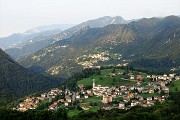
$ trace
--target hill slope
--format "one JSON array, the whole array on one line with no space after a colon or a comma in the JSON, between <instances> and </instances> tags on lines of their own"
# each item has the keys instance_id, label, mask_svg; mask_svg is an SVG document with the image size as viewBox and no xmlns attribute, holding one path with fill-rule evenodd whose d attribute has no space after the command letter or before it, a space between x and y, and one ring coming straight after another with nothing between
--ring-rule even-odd
<instances>
[{"instance_id":1,"label":"hill slope","mask_svg":"<svg viewBox=\"0 0 180 120\"><path fill-rule=\"evenodd\" d=\"M14 61L4 52L0 49L0 99L3 100L11 101L12 100L32 93L37 92L48 89L52 87L54 87L61 83L58 80L42 76L34 73L22 67Z\"/></svg>"},{"instance_id":2,"label":"hill slope","mask_svg":"<svg viewBox=\"0 0 180 120\"><path fill-rule=\"evenodd\" d=\"M8 36L9 37L0 38L0 47L5 49L5 52L11 56L14 59L20 58L31 54L38 51L39 50L51 44L52 43L51 38L55 35L75 25L71 24L55 24L53 25L41 26L34 28L30 29L23 33L19 33Z\"/></svg>"},{"instance_id":3,"label":"hill slope","mask_svg":"<svg viewBox=\"0 0 180 120\"><path fill-rule=\"evenodd\" d=\"M115 65L126 62L131 63L136 67L144 68L145 67L149 68L166 69L168 70L174 67L179 67L180 65L180 18L175 16L170 16L163 18L154 18L146 19L146 18L127 24L114 25L110 25L100 28L95 28L85 27L78 32L74 34L69 38L61 40L26 58L20 63L26 67L40 66L46 70L44 71L53 75L57 74L61 75L63 74L67 75L76 72L84 67L97 67L100 65Z\"/></svg>"},{"instance_id":4,"label":"hill slope","mask_svg":"<svg viewBox=\"0 0 180 120\"><path fill-rule=\"evenodd\" d=\"M27 31L24 33L33 34L31 35L26 35L28 36L24 38L12 39L15 37L8 37L7 39L11 38L11 42L13 41L17 41L18 40L23 43L20 43L12 48L6 50L5 52L15 59L22 58L36 52L41 49L57 41L69 38L74 34L76 34L86 27L95 28L103 27L110 24L125 24L129 22L129 21L124 20L122 17L118 16L114 17L106 16L96 19L87 21L73 27L70 27L70 25L61 25L41 26ZM58 27L63 30L65 31L61 32L57 29ZM5 43L1 43L1 42L5 40L1 40L0 41L0 45L1 44L3 45ZM62 28L69 28L68 30L64 29ZM8 43L8 41L10 42L9 40L6 40Z\"/></svg>"}]
</instances>

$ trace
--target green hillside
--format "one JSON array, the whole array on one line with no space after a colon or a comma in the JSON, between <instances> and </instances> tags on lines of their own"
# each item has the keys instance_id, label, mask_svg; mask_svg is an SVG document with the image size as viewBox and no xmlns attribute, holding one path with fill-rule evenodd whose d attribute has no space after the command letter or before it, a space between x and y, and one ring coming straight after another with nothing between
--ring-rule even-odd
<instances>
[{"instance_id":1,"label":"green hillside","mask_svg":"<svg viewBox=\"0 0 180 120\"><path fill-rule=\"evenodd\" d=\"M176 92L180 91L180 80L176 80L178 81L173 81L173 83L169 86L170 90L170 91L175 92Z\"/></svg>"},{"instance_id":2,"label":"green hillside","mask_svg":"<svg viewBox=\"0 0 180 120\"><path fill-rule=\"evenodd\" d=\"M99 75L93 75L87 78L84 78L77 81L77 84L83 84L87 86L88 85L92 85L93 81L94 78L95 80L96 85L108 86L109 87L115 86L128 85L132 85L136 83L136 80L131 80L125 76L122 75L113 77L109 76L109 73L112 73L114 70L112 69L103 69L105 70L101 70L101 74ZM131 73L132 73L139 75L143 75L141 76L145 77L148 75L145 73L137 72L133 71L128 71ZM115 69L115 71L114 73L125 72L125 70L119 69Z\"/></svg>"},{"instance_id":3,"label":"green hillside","mask_svg":"<svg viewBox=\"0 0 180 120\"><path fill-rule=\"evenodd\" d=\"M23 66L30 68L34 66L39 66L45 73L53 75L60 75L69 76L81 70L86 67L91 67L112 65L116 65L128 62L128 63L132 63L131 65L138 68L151 69L158 71L170 70L172 68L178 68L180 65L180 53L179 55L180 47L180 18L175 16L170 16L163 18L152 18L146 19L146 18L126 24L114 25L110 25L100 28L94 28L86 27L74 34L69 38L61 40L55 43L20 61Z\"/></svg>"},{"instance_id":4,"label":"green hillside","mask_svg":"<svg viewBox=\"0 0 180 120\"><path fill-rule=\"evenodd\" d=\"M61 83L60 82L59 80L54 79L33 73L33 72L26 69L22 67L11 59L10 57L1 50L0 51L0 99L10 101L24 96L32 93L39 92L43 90L46 90L53 87L54 87Z\"/></svg>"}]
</instances>

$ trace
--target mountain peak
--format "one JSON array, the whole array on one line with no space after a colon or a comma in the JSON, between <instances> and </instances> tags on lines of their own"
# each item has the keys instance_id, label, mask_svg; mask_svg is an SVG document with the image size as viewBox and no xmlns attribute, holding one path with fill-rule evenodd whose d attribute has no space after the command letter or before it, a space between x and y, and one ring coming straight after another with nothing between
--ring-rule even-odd
<instances>
[{"instance_id":1,"label":"mountain peak","mask_svg":"<svg viewBox=\"0 0 180 120\"><path fill-rule=\"evenodd\" d=\"M39 26L28 30L24 33L37 33L47 31L58 29L61 30L65 30L75 25L73 24L53 24L51 25Z\"/></svg>"},{"instance_id":2,"label":"mountain peak","mask_svg":"<svg viewBox=\"0 0 180 120\"><path fill-rule=\"evenodd\" d=\"M103 17L102 17L95 19L84 22L81 24L79 25L81 25L85 24L91 28L95 28L102 27L106 26L110 24L123 24L127 21L125 20L120 16L110 17L112 16L105 16Z\"/></svg>"}]
</instances>

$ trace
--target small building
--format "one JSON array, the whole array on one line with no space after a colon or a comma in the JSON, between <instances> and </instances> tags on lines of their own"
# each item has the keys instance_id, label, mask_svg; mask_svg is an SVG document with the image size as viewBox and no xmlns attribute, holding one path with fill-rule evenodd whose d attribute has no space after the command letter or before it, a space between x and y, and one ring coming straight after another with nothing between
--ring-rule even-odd
<instances>
[{"instance_id":1,"label":"small building","mask_svg":"<svg viewBox=\"0 0 180 120\"><path fill-rule=\"evenodd\" d=\"M130 101L130 99L126 97L122 100L126 103Z\"/></svg>"},{"instance_id":2,"label":"small building","mask_svg":"<svg viewBox=\"0 0 180 120\"><path fill-rule=\"evenodd\" d=\"M149 75L147 75L147 78L151 78L151 76Z\"/></svg>"},{"instance_id":3,"label":"small building","mask_svg":"<svg viewBox=\"0 0 180 120\"><path fill-rule=\"evenodd\" d=\"M143 100L145 99L140 95L137 95L136 97L137 99L142 101Z\"/></svg>"},{"instance_id":4,"label":"small building","mask_svg":"<svg viewBox=\"0 0 180 120\"><path fill-rule=\"evenodd\" d=\"M72 102L72 101L71 97L68 97L66 98L67 102Z\"/></svg>"},{"instance_id":5,"label":"small building","mask_svg":"<svg viewBox=\"0 0 180 120\"><path fill-rule=\"evenodd\" d=\"M53 104L49 106L49 110L56 110L56 106Z\"/></svg>"},{"instance_id":6,"label":"small building","mask_svg":"<svg viewBox=\"0 0 180 120\"><path fill-rule=\"evenodd\" d=\"M147 101L147 105L150 106L154 105L154 101Z\"/></svg>"},{"instance_id":7,"label":"small building","mask_svg":"<svg viewBox=\"0 0 180 120\"><path fill-rule=\"evenodd\" d=\"M175 79L176 80L180 80L180 76L176 76Z\"/></svg>"},{"instance_id":8,"label":"small building","mask_svg":"<svg viewBox=\"0 0 180 120\"><path fill-rule=\"evenodd\" d=\"M103 103L107 103L112 102L112 96L108 95L103 95L103 100L102 101Z\"/></svg>"},{"instance_id":9,"label":"small building","mask_svg":"<svg viewBox=\"0 0 180 120\"><path fill-rule=\"evenodd\" d=\"M134 80L135 78L134 74L133 76L132 74L130 77L131 80Z\"/></svg>"},{"instance_id":10,"label":"small building","mask_svg":"<svg viewBox=\"0 0 180 120\"><path fill-rule=\"evenodd\" d=\"M91 94L93 92L91 90L87 90L87 94Z\"/></svg>"},{"instance_id":11,"label":"small building","mask_svg":"<svg viewBox=\"0 0 180 120\"><path fill-rule=\"evenodd\" d=\"M52 104L56 105L60 102L56 101Z\"/></svg>"},{"instance_id":12,"label":"small building","mask_svg":"<svg viewBox=\"0 0 180 120\"><path fill-rule=\"evenodd\" d=\"M154 89L150 89L149 92L150 94L154 93Z\"/></svg>"},{"instance_id":13,"label":"small building","mask_svg":"<svg viewBox=\"0 0 180 120\"><path fill-rule=\"evenodd\" d=\"M60 99L57 101L61 102L64 102L64 99Z\"/></svg>"},{"instance_id":14,"label":"small building","mask_svg":"<svg viewBox=\"0 0 180 120\"><path fill-rule=\"evenodd\" d=\"M64 101L64 105L67 106L69 105L68 101Z\"/></svg>"},{"instance_id":15,"label":"small building","mask_svg":"<svg viewBox=\"0 0 180 120\"><path fill-rule=\"evenodd\" d=\"M86 106L88 107L80 107L84 110L88 110L92 107L90 106Z\"/></svg>"},{"instance_id":16,"label":"small building","mask_svg":"<svg viewBox=\"0 0 180 120\"><path fill-rule=\"evenodd\" d=\"M140 75L138 75L137 74L136 79L141 80L144 78Z\"/></svg>"},{"instance_id":17,"label":"small building","mask_svg":"<svg viewBox=\"0 0 180 120\"><path fill-rule=\"evenodd\" d=\"M152 97L147 97L147 101L152 101Z\"/></svg>"},{"instance_id":18,"label":"small building","mask_svg":"<svg viewBox=\"0 0 180 120\"><path fill-rule=\"evenodd\" d=\"M82 84L78 84L78 87L81 89L83 89L84 85Z\"/></svg>"},{"instance_id":19,"label":"small building","mask_svg":"<svg viewBox=\"0 0 180 120\"><path fill-rule=\"evenodd\" d=\"M117 75L114 73L109 73L110 78L111 77L115 77Z\"/></svg>"},{"instance_id":20,"label":"small building","mask_svg":"<svg viewBox=\"0 0 180 120\"><path fill-rule=\"evenodd\" d=\"M99 106L100 108L105 110L109 110L113 109L112 105L106 104Z\"/></svg>"},{"instance_id":21,"label":"small building","mask_svg":"<svg viewBox=\"0 0 180 120\"><path fill-rule=\"evenodd\" d=\"M169 88L165 86L166 87L162 87L162 89L164 92L164 93L168 94L169 92Z\"/></svg>"},{"instance_id":22,"label":"small building","mask_svg":"<svg viewBox=\"0 0 180 120\"><path fill-rule=\"evenodd\" d=\"M154 96L154 100L158 100L158 96Z\"/></svg>"},{"instance_id":23,"label":"small building","mask_svg":"<svg viewBox=\"0 0 180 120\"><path fill-rule=\"evenodd\" d=\"M142 90L142 93L146 93L144 94L148 93L148 90Z\"/></svg>"},{"instance_id":24,"label":"small building","mask_svg":"<svg viewBox=\"0 0 180 120\"><path fill-rule=\"evenodd\" d=\"M165 87L165 82L161 81L160 84L161 87Z\"/></svg>"},{"instance_id":25,"label":"small building","mask_svg":"<svg viewBox=\"0 0 180 120\"><path fill-rule=\"evenodd\" d=\"M41 94L41 97L46 98L47 94Z\"/></svg>"},{"instance_id":26,"label":"small building","mask_svg":"<svg viewBox=\"0 0 180 120\"><path fill-rule=\"evenodd\" d=\"M128 93L127 96L129 98L133 98L134 97L134 93Z\"/></svg>"},{"instance_id":27,"label":"small building","mask_svg":"<svg viewBox=\"0 0 180 120\"><path fill-rule=\"evenodd\" d=\"M134 99L131 103L131 107L135 106L139 104L139 102L135 100Z\"/></svg>"},{"instance_id":28,"label":"small building","mask_svg":"<svg viewBox=\"0 0 180 120\"><path fill-rule=\"evenodd\" d=\"M169 78L170 77L174 78L176 74L169 74Z\"/></svg>"},{"instance_id":29,"label":"small building","mask_svg":"<svg viewBox=\"0 0 180 120\"><path fill-rule=\"evenodd\" d=\"M119 109L125 109L125 103L124 102L120 102L119 105Z\"/></svg>"},{"instance_id":30,"label":"small building","mask_svg":"<svg viewBox=\"0 0 180 120\"><path fill-rule=\"evenodd\" d=\"M86 94L84 96L85 99L89 98L89 96L90 95Z\"/></svg>"},{"instance_id":31,"label":"small building","mask_svg":"<svg viewBox=\"0 0 180 120\"><path fill-rule=\"evenodd\" d=\"M80 99L80 95L76 95L76 99Z\"/></svg>"}]
</instances>

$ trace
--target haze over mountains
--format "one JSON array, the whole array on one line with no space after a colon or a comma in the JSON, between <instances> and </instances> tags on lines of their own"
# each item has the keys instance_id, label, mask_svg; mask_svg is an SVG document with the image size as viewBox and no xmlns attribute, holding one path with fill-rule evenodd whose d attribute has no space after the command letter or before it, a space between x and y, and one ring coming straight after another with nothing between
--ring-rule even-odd
<instances>
[{"instance_id":1,"label":"haze over mountains","mask_svg":"<svg viewBox=\"0 0 180 120\"><path fill-rule=\"evenodd\" d=\"M137 67L146 68L154 68L158 69L165 70L173 68L178 68L180 64L180 53L179 55L180 47L180 18L176 16L170 16L163 18L145 18L131 22L129 23L121 18L119 24L111 24L113 20L107 24L103 24L105 23L102 18L93 21L98 21L96 27L89 24L87 25L88 22L92 23L92 21L86 22L71 28L59 34L54 36L54 43L51 45L31 55L24 59L20 63L24 66L30 68L36 68L45 69L43 72L54 75L71 75L76 72L86 67L95 67L103 65L117 65L126 61L129 63L134 63L133 65ZM100 25L99 20L103 20Z\"/></svg>"},{"instance_id":2,"label":"haze over mountains","mask_svg":"<svg viewBox=\"0 0 180 120\"><path fill-rule=\"evenodd\" d=\"M24 38L23 40L17 41L18 40L22 38L15 38L10 36L10 37L6 38L11 40L9 41L16 41L16 43L12 43L8 44L10 49L6 49L6 53L7 53L12 57L15 59L24 57L25 56L29 55L36 52L41 49L59 40L61 40L67 38L80 31L84 28L88 26L92 28L103 27L110 24L119 24L128 23L128 21L125 21L122 17L118 16L114 17L105 16L94 20L90 20L86 22L84 22L78 25L68 29L67 28L71 26L65 25L52 25L48 27L38 27L27 31L24 33L31 33L31 32L35 33L35 37L34 34ZM5 39L1 39L0 41L8 41ZM61 30L60 30L56 28L60 28ZM65 31L62 32L60 31L63 30ZM37 31L42 31L37 33ZM65 30L66 28L68 30ZM53 28L54 30L51 29Z\"/></svg>"},{"instance_id":3,"label":"haze over mountains","mask_svg":"<svg viewBox=\"0 0 180 120\"><path fill-rule=\"evenodd\" d=\"M30 29L23 33L16 33L7 37L1 38L0 39L0 46L2 49L6 49L8 54L15 59L19 57L22 57L33 53L37 51L50 44L50 41L47 40L53 37L52 36L59 33L64 30L73 26L75 25L73 24L55 24L53 25L45 26L41 26L34 28Z\"/></svg>"},{"instance_id":4,"label":"haze over mountains","mask_svg":"<svg viewBox=\"0 0 180 120\"><path fill-rule=\"evenodd\" d=\"M18 61L21 65L34 71L34 72L31 71L22 67L1 50L0 51L0 69L1 90L2 88L0 99L18 98L31 93L47 89L57 85L61 81L45 77L33 72L49 75L67 78L85 68L102 66L117 65L128 63L137 68L162 71L171 69L179 71L180 61L180 17L176 16L168 16L164 18L142 18L144 19L126 21L121 16L112 17L106 16L94 20L90 20L75 26L71 25L55 25L31 29L22 34L15 34L5 38L1 38L0 43L1 47L6 48L5 52Z\"/></svg>"},{"instance_id":5,"label":"haze over mountains","mask_svg":"<svg viewBox=\"0 0 180 120\"><path fill-rule=\"evenodd\" d=\"M74 27L72 27L74 25L59 25L43 26L31 29L23 33L14 34L8 37L2 38L0 38L0 46L5 49L5 50L9 55L15 59L20 58L22 58L36 52L41 49L57 41L62 39L71 37L72 35L79 34L84 30L89 27L89 26L94 28L97 27L103 27L110 24L118 24L127 22L120 17L103 17L98 19L88 21ZM0 89L1 87L0 99L10 101L24 96L32 93L37 92L48 89L54 87L58 85L62 82L62 79L55 80L57 79L55 78L45 77L41 75L33 73L33 72L29 70L24 68L17 63L5 53L1 50L0 51L0 60L1 64L0 69L0 78L1 82ZM35 66L36 69L39 66ZM38 70L41 71L42 69ZM36 72L38 71L37 69Z\"/></svg>"}]
</instances>

